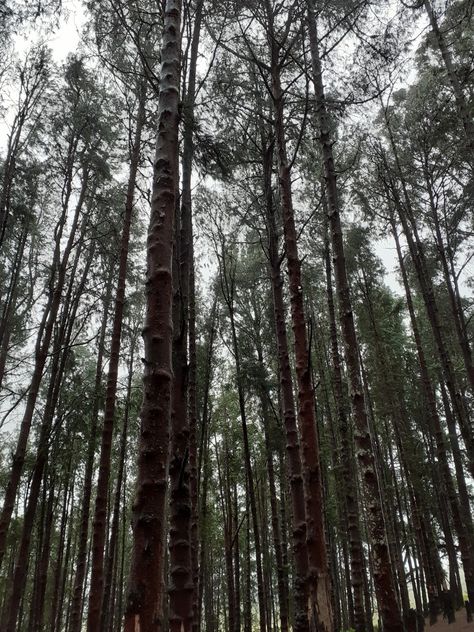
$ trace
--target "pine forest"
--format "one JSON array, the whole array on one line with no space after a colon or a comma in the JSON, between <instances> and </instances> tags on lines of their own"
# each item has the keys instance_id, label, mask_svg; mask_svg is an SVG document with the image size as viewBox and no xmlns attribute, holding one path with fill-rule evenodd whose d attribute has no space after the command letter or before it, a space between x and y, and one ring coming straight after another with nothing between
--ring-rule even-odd
<instances>
[{"instance_id":1,"label":"pine forest","mask_svg":"<svg viewBox=\"0 0 474 632\"><path fill-rule=\"evenodd\" d=\"M474 631L474 0L0 0L0 632L419 632Z\"/></svg>"}]
</instances>

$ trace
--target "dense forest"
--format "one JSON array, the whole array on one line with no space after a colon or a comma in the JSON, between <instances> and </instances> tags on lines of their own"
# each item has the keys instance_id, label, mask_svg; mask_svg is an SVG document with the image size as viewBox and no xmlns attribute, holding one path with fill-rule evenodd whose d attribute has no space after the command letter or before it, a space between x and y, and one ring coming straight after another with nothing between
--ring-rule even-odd
<instances>
[{"instance_id":1,"label":"dense forest","mask_svg":"<svg viewBox=\"0 0 474 632\"><path fill-rule=\"evenodd\" d=\"M471 630L474 599L474 0L2 0L0 7L0 626L1 632L413 632L450 623L452 630Z\"/></svg>"}]
</instances>

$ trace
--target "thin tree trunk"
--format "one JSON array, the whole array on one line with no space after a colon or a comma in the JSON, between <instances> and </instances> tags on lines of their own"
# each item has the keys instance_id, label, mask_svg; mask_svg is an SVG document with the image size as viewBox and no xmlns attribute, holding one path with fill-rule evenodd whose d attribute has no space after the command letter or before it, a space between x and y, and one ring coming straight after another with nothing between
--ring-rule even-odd
<instances>
[{"instance_id":1,"label":"thin tree trunk","mask_svg":"<svg viewBox=\"0 0 474 632\"><path fill-rule=\"evenodd\" d=\"M50 294L43 314L43 318L38 332L35 353L34 368L29 388L25 409L21 423L10 474L4 496L3 506L0 518L0 567L4 557L7 537L14 505L25 460L27 445L39 390L42 380L54 326L59 309L70 255L76 240L76 233L88 186L88 172L84 171L81 189L68 239L61 259L59 253L61 229L57 233L57 237L53 265L53 270L58 266L58 274L56 283ZM61 225L65 222L67 207L65 203L60 221Z\"/></svg>"},{"instance_id":2,"label":"thin tree trunk","mask_svg":"<svg viewBox=\"0 0 474 632\"><path fill-rule=\"evenodd\" d=\"M275 129L279 169L279 179L284 238L288 270L291 314L295 348L295 360L298 391L298 419L305 498L307 552L308 556L308 582L310 602L308 609L309 625L324 632L333 632L333 616L331 604L331 586L325 536L320 453L315 420L315 401L312 382L310 356L308 348L301 271L301 262L299 258L292 196L291 167L287 154L284 119L284 97L281 84L278 43L273 26L273 16L269 1L267 4L268 24L271 46L271 70L272 96L275 119Z\"/></svg>"},{"instance_id":3,"label":"thin tree trunk","mask_svg":"<svg viewBox=\"0 0 474 632\"><path fill-rule=\"evenodd\" d=\"M308 592L307 588L308 560L306 541L306 519L304 486L298 432L296 418L286 325L286 318L283 294L283 282L279 254L271 178L273 158L273 149L270 145L263 154L264 190L266 205L266 216L268 240L269 270L272 288L273 309L278 355L278 369L286 444L287 473L291 498L292 518L292 548L295 570L293 582L294 604L294 618L293 625L295 632L304 632L308 629L307 598Z\"/></svg>"},{"instance_id":4,"label":"thin tree trunk","mask_svg":"<svg viewBox=\"0 0 474 632\"><path fill-rule=\"evenodd\" d=\"M106 529L108 494L109 490L110 468L115 412L118 371L120 356L121 338L130 236L134 202L134 196L141 149L141 134L145 119L147 81L142 79L139 96L137 119L133 144L121 236L117 286L114 304L111 344L105 397L104 416L102 429L98 476L92 530L92 563L88 605L87 628L88 632L96 632L100 627L104 585L104 551L106 540Z\"/></svg>"},{"instance_id":5,"label":"thin tree trunk","mask_svg":"<svg viewBox=\"0 0 474 632\"><path fill-rule=\"evenodd\" d=\"M474 603L474 562L472 554L472 545L462 518L461 512L448 461L446 441L437 410L435 396L431 382L423 349L409 284L399 240L394 220L392 218L392 229L397 249L398 258L403 281L413 334L415 340L423 388L429 413L430 429L435 439L436 445L436 451L441 477L450 507L454 525L458 536L467 589L470 602Z\"/></svg>"},{"instance_id":6,"label":"thin tree trunk","mask_svg":"<svg viewBox=\"0 0 474 632\"><path fill-rule=\"evenodd\" d=\"M83 590L86 573L87 555L90 513L90 505L92 494L93 476L99 406L101 398L101 388L105 338L107 328L112 288L112 275L115 268L110 264L110 271L106 283L102 322L99 335L93 400L90 421L90 427L86 460L79 526L78 545L75 566L75 574L72 601L69 632L80 632L81 626L81 616L83 604Z\"/></svg>"},{"instance_id":7,"label":"thin tree trunk","mask_svg":"<svg viewBox=\"0 0 474 632\"><path fill-rule=\"evenodd\" d=\"M362 474L369 512L367 517L374 562L374 581L381 618L386 632L402 632L403 628L400 610L397 600L386 538L384 519L380 499L380 488L375 465L374 453L365 406L365 399L361 382L357 340L346 268L336 177L330 132L330 123L326 104L315 14L313 0L307 0L309 33L313 80L315 89L316 109L319 125L319 137L321 146L329 211L329 219L341 326L350 385L350 393L353 415L356 427L355 439L358 451L357 456Z\"/></svg>"},{"instance_id":8,"label":"thin tree trunk","mask_svg":"<svg viewBox=\"0 0 474 632\"><path fill-rule=\"evenodd\" d=\"M458 111L466 136L468 149L472 152L474 149L474 128L467 101L464 94L462 87L453 64L452 57L447 45L444 35L440 29L438 23L431 1L432 0L423 0L426 11L429 18L431 27L436 39L453 91Z\"/></svg>"},{"instance_id":9,"label":"thin tree trunk","mask_svg":"<svg viewBox=\"0 0 474 632\"><path fill-rule=\"evenodd\" d=\"M338 424L341 440L341 459L344 484L344 497L347 520L346 525L350 556L351 583L353 591L354 624L356 632L365 632L366 627L364 601L364 584L365 564L359 520L360 511L357 493L356 480L357 476L352 448L351 449L352 438L346 410L341 363L339 348L332 283L332 270L328 238L326 233L325 254L326 284L332 359L333 376Z\"/></svg>"}]
</instances>

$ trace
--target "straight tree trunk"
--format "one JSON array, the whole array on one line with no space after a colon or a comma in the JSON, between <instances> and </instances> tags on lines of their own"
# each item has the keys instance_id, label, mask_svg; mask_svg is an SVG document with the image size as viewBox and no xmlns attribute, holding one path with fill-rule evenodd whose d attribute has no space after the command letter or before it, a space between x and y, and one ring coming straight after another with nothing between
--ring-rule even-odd
<instances>
[{"instance_id":1,"label":"straight tree trunk","mask_svg":"<svg viewBox=\"0 0 474 632\"><path fill-rule=\"evenodd\" d=\"M110 535L105 566L104 579L104 594L100 629L105 632L108 630L109 622L113 617L113 613L111 599L112 592L113 572L117 565L117 555L120 520L120 505L126 460L129 416L133 376L135 347L136 341L134 336L131 342L130 358L128 368L127 393L125 403L124 419L121 434L118 467L114 496L112 520L110 530Z\"/></svg>"},{"instance_id":2,"label":"straight tree trunk","mask_svg":"<svg viewBox=\"0 0 474 632\"><path fill-rule=\"evenodd\" d=\"M275 122L275 132L278 158L280 195L283 220L283 230L288 270L291 316L295 350L295 359L298 393L298 419L302 468L305 495L306 537L308 560L308 582L309 596L308 615L310 626L325 632L333 632L333 616L331 604L331 585L325 536L320 453L315 418L315 401L312 381L310 357L308 348L301 271L301 262L299 258L292 196L291 167L287 154L284 118L284 96L281 84L279 55L277 39L273 26L273 15L269 2L267 2L269 37L271 48L271 83Z\"/></svg>"},{"instance_id":3,"label":"straight tree trunk","mask_svg":"<svg viewBox=\"0 0 474 632\"><path fill-rule=\"evenodd\" d=\"M195 10L184 117L182 173L182 190L180 220L180 229L176 233L175 263L174 316L173 368L174 372L171 426L171 453L169 469L170 481L170 536L169 540L170 562L170 618L171 632L190 632L194 620L196 589L195 581L197 558L197 521L193 513L192 495L197 498L195 480L191 483L191 459L192 457L194 475L196 462L195 415L193 419L193 439L191 435L189 399L189 376L188 357L190 294L190 285L193 266L193 249L191 181L194 150L193 130L194 126L194 107L196 87L196 70L200 35L203 0L199 0Z\"/></svg>"},{"instance_id":4,"label":"straight tree trunk","mask_svg":"<svg viewBox=\"0 0 474 632\"><path fill-rule=\"evenodd\" d=\"M474 561L472 553L472 544L462 518L461 512L448 461L446 442L437 409L435 395L429 374L422 344L412 297L404 262L399 239L394 220L392 218L392 229L396 245L400 268L410 317L411 325L416 345L422 383L429 415L430 429L435 439L436 445L436 452L440 471L440 475L449 504L455 529L458 537L469 600L474 604Z\"/></svg>"},{"instance_id":5,"label":"straight tree trunk","mask_svg":"<svg viewBox=\"0 0 474 632\"><path fill-rule=\"evenodd\" d=\"M278 369L286 445L287 473L291 498L292 518L292 548L295 570L293 582L294 604L294 616L293 625L295 632L306 632L309 624L307 609L308 585L307 587L308 559L306 540L306 517L304 487L295 405L286 326L286 317L283 293L283 279L281 273L281 264L278 252L278 244L271 178L273 161L273 148L269 146L263 154L264 188L268 242L269 270L272 289L273 308L278 356Z\"/></svg>"},{"instance_id":6,"label":"straight tree trunk","mask_svg":"<svg viewBox=\"0 0 474 632\"><path fill-rule=\"evenodd\" d=\"M325 97L316 21L313 0L307 0L309 33L313 80L315 89L316 113L319 124L320 140L329 211L329 218L340 319L345 351L345 358L349 376L351 404L356 428L355 439L357 447L357 457L361 470L369 512L367 517L374 562L374 580L380 614L385 632L402 632L403 627L400 609L397 601L386 536L384 520L380 499L380 488L375 465L374 453L365 406L365 398L361 382L357 340L346 268L336 177L330 132L330 126Z\"/></svg>"},{"instance_id":7,"label":"straight tree trunk","mask_svg":"<svg viewBox=\"0 0 474 632\"><path fill-rule=\"evenodd\" d=\"M344 482L344 497L347 520L346 524L350 558L350 574L353 593L353 607L355 632L365 632L366 626L364 602L364 586L365 564L359 520L360 512L356 482L357 475L352 447L351 448L352 438L346 409L337 328L332 283L332 268L331 264L329 242L326 235L325 254L326 284L332 359L333 376L338 424L341 440L341 455L342 471Z\"/></svg>"},{"instance_id":8,"label":"straight tree trunk","mask_svg":"<svg viewBox=\"0 0 474 632\"><path fill-rule=\"evenodd\" d=\"M259 611L259 624L260 632L267 632L267 622L262 557L262 552L255 483L252 465L247 423L247 419L244 390L242 380L240 356L234 310L235 290L235 271L232 261L229 268L229 256L225 251L225 244L222 244L222 252L219 259L221 288L223 296L227 306L229 315L232 341L232 348L234 357L236 378L239 406L242 428L245 464L248 480L248 491L253 526L257 575L257 584Z\"/></svg>"},{"instance_id":9,"label":"straight tree trunk","mask_svg":"<svg viewBox=\"0 0 474 632\"><path fill-rule=\"evenodd\" d=\"M143 332L145 347L144 372L144 398L142 406L138 464L137 494L133 509L133 545L125 619L125 632L146 632L161 631L163 623L163 574L166 542L165 527L171 406L172 362L172 262L173 230L179 172L178 159L178 134L179 114L178 110L181 44L181 0L167 0L165 5L164 28L161 49L161 76L158 109L157 139L153 183L151 216L147 244L147 279L146 286L147 302L145 324Z\"/></svg>"},{"instance_id":10,"label":"straight tree trunk","mask_svg":"<svg viewBox=\"0 0 474 632\"><path fill-rule=\"evenodd\" d=\"M98 476L92 530L92 561L88 605L87 628L88 632L96 632L100 627L104 585L104 551L106 540L106 528L111 456L115 414L117 384L120 355L121 339L130 235L134 203L134 196L141 149L141 136L145 118L147 82L143 78L140 88L136 126L132 150L123 221L120 247L117 288L114 303L111 343L105 398L104 415L101 438Z\"/></svg>"},{"instance_id":11,"label":"straight tree trunk","mask_svg":"<svg viewBox=\"0 0 474 632\"><path fill-rule=\"evenodd\" d=\"M101 397L101 390L105 339L108 321L112 289L112 275L115 268L110 264L110 272L106 283L102 322L99 335L93 400L90 421L90 427L84 476L84 481L80 512L77 554L75 560L75 573L72 600L69 632L80 632L81 626L81 618L83 606L83 590L86 573L90 512L90 506L92 495L93 475L97 434L98 415Z\"/></svg>"}]
</instances>

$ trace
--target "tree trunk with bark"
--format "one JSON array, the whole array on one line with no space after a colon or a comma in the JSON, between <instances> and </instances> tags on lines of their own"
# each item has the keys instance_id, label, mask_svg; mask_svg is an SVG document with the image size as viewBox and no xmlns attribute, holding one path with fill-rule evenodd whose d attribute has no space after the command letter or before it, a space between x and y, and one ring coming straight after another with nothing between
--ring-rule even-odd
<instances>
[{"instance_id":1,"label":"tree trunk with bark","mask_svg":"<svg viewBox=\"0 0 474 632\"><path fill-rule=\"evenodd\" d=\"M171 407L172 361L172 252L174 219L179 176L178 155L178 136L179 114L178 110L181 46L181 0L167 0L165 5L164 28L161 49L161 77L158 104L157 140L154 167L151 216L147 244L146 318L143 333L145 347L144 370L144 398L142 406L139 447L137 491L133 509L134 535L125 618L125 632L150 632L162 630L163 621L163 574L166 542L165 527Z\"/></svg>"},{"instance_id":2,"label":"tree trunk with bark","mask_svg":"<svg viewBox=\"0 0 474 632\"><path fill-rule=\"evenodd\" d=\"M349 376L351 405L356 428L355 437L357 448L357 457L361 470L369 513L367 517L374 563L374 580L380 614L386 632L402 632L403 628L400 610L396 597L394 581L387 542L383 513L380 500L380 488L376 470L374 454L365 405L365 399L361 381L358 346L346 267L336 177L330 132L330 126L323 81L316 21L313 0L307 0L310 47L312 66L312 75L315 91L316 107L329 213L329 219L341 328L344 342L345 358Z\"/></svg>"}]
</instances>

